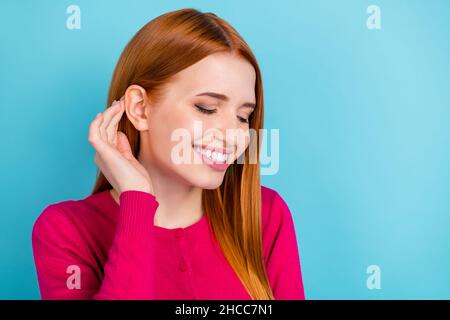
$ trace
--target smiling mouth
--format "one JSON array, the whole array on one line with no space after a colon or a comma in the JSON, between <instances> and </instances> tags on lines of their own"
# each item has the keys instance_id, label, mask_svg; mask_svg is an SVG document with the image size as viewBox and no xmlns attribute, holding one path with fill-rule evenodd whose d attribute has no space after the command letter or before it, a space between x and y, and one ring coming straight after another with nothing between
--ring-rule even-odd
<instances>
[{"instance_id":1,"label":"smiling mouth","mask_svg":"<svg viewBox=\"0 0 450 320\"><path fill-rule=\"evenodd\" d=\"M200 155L204 157L212 162L222 164L226 164L231 156L231 152L227 150L222 148L206 147L198 145L193 145L193 149Z\"/></svg>"}]
</instances>

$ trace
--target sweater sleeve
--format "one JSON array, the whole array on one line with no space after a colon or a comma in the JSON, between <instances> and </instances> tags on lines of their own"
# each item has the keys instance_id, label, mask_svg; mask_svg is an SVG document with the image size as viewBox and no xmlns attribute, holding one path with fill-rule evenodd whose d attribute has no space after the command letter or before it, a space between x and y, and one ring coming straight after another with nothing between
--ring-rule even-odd
<instances>
[{"instance_id":1,"label":"sweater sleeve","mask_svg":"<svg viewBox=\"0 0 450 320\"><path fill-rule=\"evenodd\" d=\"M305 298L300 262L298 245L293 221L291 213L287 205L280 195L276 193L273 202L271 217L269 224L269 230L267 231L268 245L268 254L266 264L266 269L273 292L274 296L276 300L304 300Z\"/></svg>"},{"instance_id":2,"label":"sweater sleeve","mask_svg":"<svg viewBox=\"0 0 450 320\"><path fill-rule=\"evenodd\" d=\"M140 191L130 190L121 193L119 215L113 242L109 250L108 258L104 266L104 275L102 281L86 260L88 249L62 211L55 205L48 206L35 222L32 235L33 252L36 266L38 281L42 299L146 299L152 295L152 269L154 258L151 241L152 235L153 220L158 204L154 195Z\"/></svg>"}]
</instances>

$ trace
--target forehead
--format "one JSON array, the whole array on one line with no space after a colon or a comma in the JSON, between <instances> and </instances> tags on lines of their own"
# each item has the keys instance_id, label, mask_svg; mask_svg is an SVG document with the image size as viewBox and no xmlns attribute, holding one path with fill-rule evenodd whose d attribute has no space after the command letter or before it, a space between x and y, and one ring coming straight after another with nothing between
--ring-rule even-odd
<instances>
[{"instance_id":1,"label":"forehead","mask_svg":"<svg viewBox=\"0 0 450 320\"><path fill-rule=\"evenodd\" d=\"M169 89L172 97L184 98L193 96L199 93L208 91L220 93L228 96L232 102L240 103L241 102L255 102L255 88L256 74L252 65L245 59L229 53L216 53L206 57L175 75Z\"/></svg>"}]
</instances>

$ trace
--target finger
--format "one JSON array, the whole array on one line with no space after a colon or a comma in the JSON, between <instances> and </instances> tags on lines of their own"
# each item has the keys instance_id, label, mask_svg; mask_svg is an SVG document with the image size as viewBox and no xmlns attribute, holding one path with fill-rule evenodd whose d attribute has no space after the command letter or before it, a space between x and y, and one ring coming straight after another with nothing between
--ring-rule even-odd
<instances>
[{"instance_id":1,"label":"finger","mask_svg":"<svg viewBox=\"0 0 450 320\"><path fill-rule=\"evenodd\" d=\"M103 115L100 111L100 113L98 113L94 119L90 124L89 131L88 139L89 143L95 147L96 144L101 140L99 128L103 120Z\"/></svg>"},{"instance_id":2,"label":"finger","mask_svg":"<svg viewBox=\"0 0 450 320\"><path fill-rule=\"evenodd\" d=\"M117 144L117 133L119 125L125 111L125 107L124 96L122 96L122 97L119 102L120 102L120 109L119 114L115 116L112 120L112 122L114 125L112 128L112 143L115 147Z\"/></svg>"},{"instance_id":3,"label":"finger","mask_svg":"<svg viewBox=\"0 0 450 320\"><path fill-rule=\"evenodd\" d=\"M113 116L106 130L108 141L111 144L116 145L116 140L118 125L123 115L124 109L123 103L119 101L120 107L118 113Z\"/></svg>"},{"instance_id":4,"label":"finger","mask_svg":"<svg viewBox=\"0 0 450 320\"><path fill-rule=\"evenodd\" d=\"M129 141L124 132L118 131L117 134L117 149L126 159L130 160L134 158Z\"/></svg>"},{"instance_id":5,"label":"finger","mask_svg":"<svg viewBox=\"0 0 450 320\"><path fill-rule=\"evenodd\" d=\"M100 126L99 127L100 135L104 142L107 142L107 138L106 129L110 121L114 114L115 108L113 108L117 105L117 101L115 100L114 100L110 107L106 109L103 113L104 119Z\"/></svg>"},{"instance_id":6,"label":"finger","mask_svg":"<svg viewBox=\"0 0 450 320\"><path fill-rule=\"evenodd\" d=\"M116 146L117 146L117 134L119 123L121 118L120 118L116 125L114 130L113 145ZM125 112L125 95L123 95L119 100L121 104L121 109L122 113L120 117L122 117Z\"/></svg>"},{"instance_id":7,"label":"finger","mask_svg":"<svg viewBox=\"0 0 450 320\"><path fill-rule=\"evenodd\" d=\"M106 128L107 128L112 118L116 113L118 111L118 107L116 107L120 104L116 101L114 101L112 105L103 112L103 115L104 119L99 128L100 130L100 134L103 140L106 142L108 141L107 138Z\"/></svg>"}]
</instances>

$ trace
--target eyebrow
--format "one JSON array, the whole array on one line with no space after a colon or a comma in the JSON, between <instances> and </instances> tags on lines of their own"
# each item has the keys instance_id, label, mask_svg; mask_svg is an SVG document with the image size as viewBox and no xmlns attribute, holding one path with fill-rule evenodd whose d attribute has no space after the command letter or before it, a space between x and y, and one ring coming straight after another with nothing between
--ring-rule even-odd
<instances>
[{"instance_id":1,"label":"eyebrow","mask_svg":"<svg viewBox=\"0 0 450 320\"><path fill-rule=\"evenodd\" d=\"M212 92L205 92L195 95L198 96L208 96L221 100L225 101L229 101L229 97L223 94ZM254 109L255 109L256 105L253 103L247 102L242 105L242 106L247 107Z\"/></svg>"}]
</instances>

